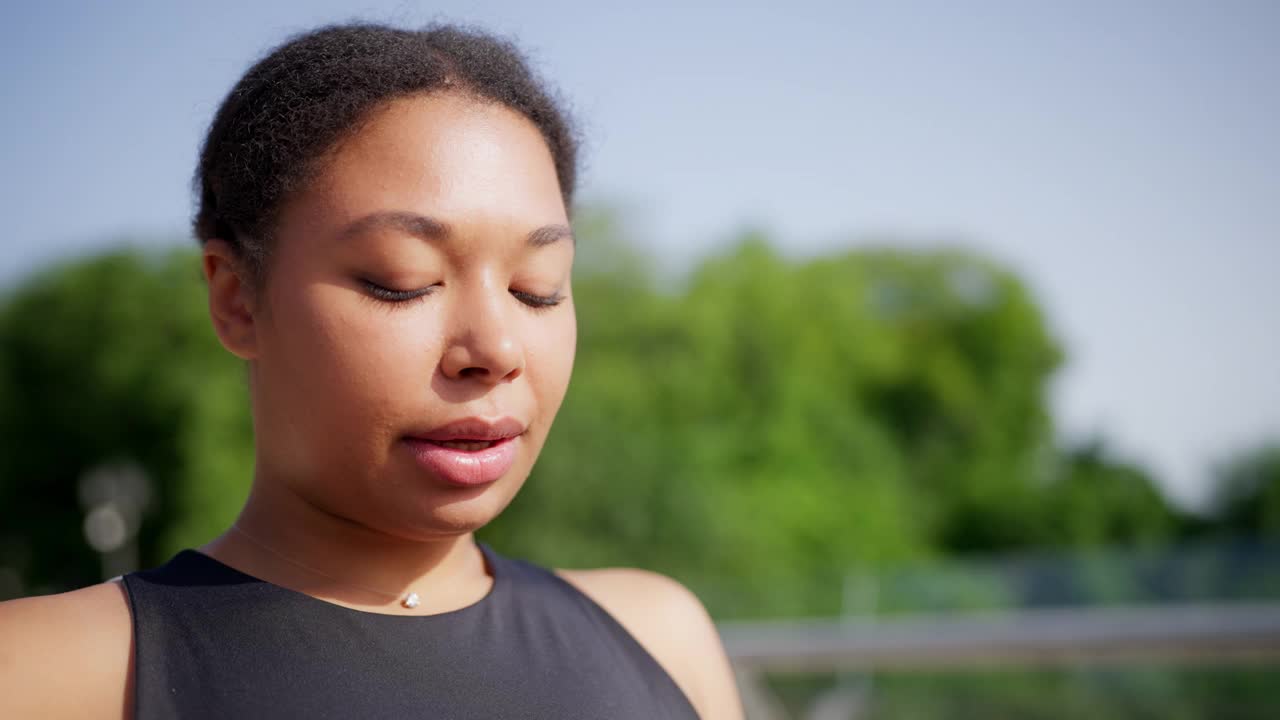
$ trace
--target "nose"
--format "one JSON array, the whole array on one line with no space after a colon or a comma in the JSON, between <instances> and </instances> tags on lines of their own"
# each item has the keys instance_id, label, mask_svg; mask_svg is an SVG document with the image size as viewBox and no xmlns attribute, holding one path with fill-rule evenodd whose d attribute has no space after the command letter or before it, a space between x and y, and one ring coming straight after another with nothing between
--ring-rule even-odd
<instances>
[{"instance_id":1,"label":"nose","mask_svg":"<svg viewBox=\"0 0 1280 720\"><path fill-rule=\"evenodd\" d=\"M441 368L444 375L452 379L473 379L492 384L516 379L524 370L524 349L517 332L511 299L505 288L492 288L486 283L474 292L459 294L452 305L451 331L441 358Z\"/></svg>"}]
</instances>

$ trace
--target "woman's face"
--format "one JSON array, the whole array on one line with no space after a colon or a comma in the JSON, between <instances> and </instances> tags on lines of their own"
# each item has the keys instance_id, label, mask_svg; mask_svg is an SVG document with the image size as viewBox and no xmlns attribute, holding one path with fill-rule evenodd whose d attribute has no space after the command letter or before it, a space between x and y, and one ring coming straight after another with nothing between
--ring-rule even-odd
<instances>
[{"instance_id":1,"label":"woman's face","mask_svg":"<svg viewBox=\"0 0 1280 720\"><path fill-rule=\"evenodd\" d=\"M425 539L475 530L496 516L516 494L535 461L566 391L575 351L576 325L569 281L574 248L551 154L536 127L514 111L450 93L392 100L335 149L318 178L281 208L272 263L255 322L253 393L259 482L280 482L311 504L371 528L406 538Z\"/></svg>"}]
</instances>

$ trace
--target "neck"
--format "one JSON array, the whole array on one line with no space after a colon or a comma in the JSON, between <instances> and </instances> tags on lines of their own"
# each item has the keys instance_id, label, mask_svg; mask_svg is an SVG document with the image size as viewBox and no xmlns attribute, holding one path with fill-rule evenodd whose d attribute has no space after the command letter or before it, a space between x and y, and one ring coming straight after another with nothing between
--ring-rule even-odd
<instances>
[{"instance_id":1,"label":"neck","mask_svg":"<svg viewBox=\"0 0 1280 720\"><path fill-rule=\"evenodd\" d=\"M358 609L399 614L430 614L458 609L477 601L488 592L492 582L471 532L425 539L400 537L328 511L297 495L282 483L256 481L235 525L241 532L229 529L200 550L220 561L251 575L337 604ZM418 594L421 604L415 608L403 608L399 599L411 592Z\"/></svg>"}]
</instances>

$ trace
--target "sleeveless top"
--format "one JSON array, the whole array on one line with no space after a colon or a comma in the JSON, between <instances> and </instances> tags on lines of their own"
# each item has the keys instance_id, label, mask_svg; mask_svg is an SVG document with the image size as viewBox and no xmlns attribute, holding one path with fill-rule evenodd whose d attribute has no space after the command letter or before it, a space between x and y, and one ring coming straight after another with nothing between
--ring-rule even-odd
<instances>
[{"instance_id":1,"label":"sleeveless top","mask_svg":"<svg viewBox=\"0 0 1280 720\"><path fill-rule=\"evenodd\" d=\"M252 577L195 550L182 550L164 566L124 576L134 622L136 718L156 718L387 718L494 719L498 718L613 719L698 718L686 696L650 654L602 607L547 568L505 557L479 542L494 579L489 593L473 605L427 617L388 615L346 608Z\"/></svg>"}]
</instances>

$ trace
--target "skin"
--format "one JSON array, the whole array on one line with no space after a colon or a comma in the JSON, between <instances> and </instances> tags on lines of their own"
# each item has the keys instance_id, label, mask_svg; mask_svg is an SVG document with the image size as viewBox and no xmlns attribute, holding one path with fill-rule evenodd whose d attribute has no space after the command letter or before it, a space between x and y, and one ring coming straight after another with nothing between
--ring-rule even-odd
<instances>
[{"instance_id":1,"label":"skin","mask_svg":"<svg viewBox=\"0 0 1280 720\"><path fill-rule=\"evenodd\" d=\"M255 478L238 526L199 549L234 568L330 602L370 612L433 615L480 601L493 584L472 533L500 514L522 486L546 438L570 380L576 335L570 279L574 245L549 149L532 123L504 107L448 93L401 98L386 104L326 156L319 175L280 209L270 269L261 287L250 281L231 246L217 238L207 243L203 259L213 326L224 347L248 363L256 445ZM111 582L57 595L0 604L0 716L130 717L132 710L132 621L121 585ZM556 570L617 618L668 672L704 718L738 718L743 715L728 661L713 624L699 600L675 580L640 569ZM512 469L490 485L461 488L444 483L416 463L402 438L463 418L505 416L528 428L518 437ZM433 289L420 298L396 302L381 298L364 281L395 290ZM430 587L419 607L406 610L389 594Z\"/></svg>"}]
</instances>

